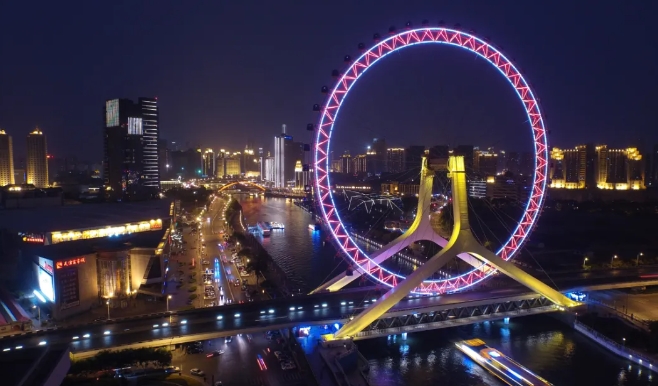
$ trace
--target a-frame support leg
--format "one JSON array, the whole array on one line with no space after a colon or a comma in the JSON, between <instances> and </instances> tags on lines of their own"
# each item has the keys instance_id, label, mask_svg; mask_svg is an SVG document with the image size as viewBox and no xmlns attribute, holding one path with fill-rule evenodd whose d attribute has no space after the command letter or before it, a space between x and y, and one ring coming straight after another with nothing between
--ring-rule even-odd
<instances>
[{"instance_id":1,"label":"a-frame support leg","mask_svg":"<svg viewBox=\"0 0 658 386\"><path fill-rule=\"evenodd\" d=\"M401 282L377 300L374 305L368 308L342 327L333 337L329 336L324 338L327 340L348 338L363 330L406 296L426 279L460 253L469 252L476 257L497 267L504 273L561 306L567 307L577 306L579 303L573 301L510 263L505 261L493 253L487 250L476 241L471 231L468 215L466 180L463 156L450 156L450 169L453 193L454 226L452 235L445 248Z\"/></svg>"}]
</instances>

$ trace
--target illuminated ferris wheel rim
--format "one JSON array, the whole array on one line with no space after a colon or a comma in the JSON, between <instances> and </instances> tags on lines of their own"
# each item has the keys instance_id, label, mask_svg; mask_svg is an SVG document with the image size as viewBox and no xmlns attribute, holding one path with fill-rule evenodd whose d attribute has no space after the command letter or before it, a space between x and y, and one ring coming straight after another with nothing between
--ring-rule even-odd
<instances>
[{"instance_id":1,"label":"illuminated ferris wheel rim","mask_svg":"<svg viewBox=\"0 0 658 386\"><path fill-rule=\"evenodd\" d=\"M497 69L508 81L523 104L533 137L535 156L535 171L533 175L532 192L517 226L505 243L496 253L506 260L513 258L534 227L543 205L548 167L548 142L539 105L528 84L518 70L500 51L476 36L458 30L440 27L421 27L396 33L367 49L359 58L353 61L345 72L340 74L336 83L329 93L325 104L320 110L314 150L315 193L319 202L323 219L341 250L347 257L373 280L388 287L393 287L406 277L390 271L369 258L345 228L335 207L328 173L331 135L342 103L352 87L365 71L384 57L403 48L419 44L437 43L463 48L483 58ZM478 283L495 272L493 269L485 271L475 268L470 271L451 278L425 281L413 292L419 294L454 292Z\"/></svg>"}]
</instances>

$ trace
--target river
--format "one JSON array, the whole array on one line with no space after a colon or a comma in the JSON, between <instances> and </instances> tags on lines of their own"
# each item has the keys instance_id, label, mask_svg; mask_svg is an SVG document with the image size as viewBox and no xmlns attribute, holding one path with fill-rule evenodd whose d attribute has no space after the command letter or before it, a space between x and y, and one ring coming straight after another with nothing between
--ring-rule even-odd
<instances>
[{"instance_id":1,"label":"river","mask_svg":"<svg viewBox=\"0 0 658 386\"><path fill-rule=\"evenodd\" d=\"M509 325L502 322L481 323L462 327L409 334L405 341L400 336L367 340L358 342L359 349L370 362L372 385L381 386L429 386L444 385L451 386L502 385L499 381L467 358L454 348L454 341L478 337L507 354L555 385L576 386L622 386L657 385L656 375L611 354L568 327L548 316L541 315L510 320ZM309 214L285 199L254 197L248 198L243 196L240 201L248 224L254 224L258 221L276 221L285 224L286 230L274 231L270 237L262 240L264 246L289 277L291 284L302 291L309 291L345 267L331 246L324 242L324 237L308 229L308 225L314 223Z\"/></svg>"}]
</instances>

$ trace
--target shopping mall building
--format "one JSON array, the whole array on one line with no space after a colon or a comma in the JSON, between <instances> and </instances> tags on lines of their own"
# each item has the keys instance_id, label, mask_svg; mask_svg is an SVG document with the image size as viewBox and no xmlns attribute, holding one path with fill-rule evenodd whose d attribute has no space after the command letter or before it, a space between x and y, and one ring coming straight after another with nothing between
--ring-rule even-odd
<instances>
[{"instance_id":1,"label":"shopping mall building","mask_svg":"<svg viewBox=\"0 0 658 386\"><path fill-rule=\"evenodd\" d=\"M175 218L175 205L166 199L145 202L77 205L8 210L0 211L0 256L2 256L0 279L12 282L14 287L20 286L20 281L31 283L32 292L44 311L56 319L63 319L99 306L105 307L109 299L110 307L127 307L129 299L139 292L147 291L152 294L161 293L162 284L166 279L166 263L168 258L170 225Z\"/></svg>"}]
</instances>

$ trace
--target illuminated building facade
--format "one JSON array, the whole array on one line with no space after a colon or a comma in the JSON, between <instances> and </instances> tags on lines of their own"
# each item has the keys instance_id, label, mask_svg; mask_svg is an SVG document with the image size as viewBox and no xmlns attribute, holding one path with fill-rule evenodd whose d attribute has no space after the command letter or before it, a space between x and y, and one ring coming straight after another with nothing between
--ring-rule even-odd
<instances>
[{"instance_id":1,"label":"illuminated building facade","mask_svg":"<svg viewBox=\"0 0 658 386\"><path fill-rule=\"evenodd\" d=\"M275 136L274 147L274 187L279 188L286 188L286 166L287 162L286 155L286 144L292 142L292 136L286 135L285 131L286 129L285 123L282 127L282 134Z\"/></svg>"},{"instance_id":2,"label":"illuminated building facade","mask_svg":"<svg viewBox=\"0 0 658 386\"><path fill-rule=\"evenodd\" d=\"M15 182L14 173L13 148L12 137L3 130L0 130L0 187L7 185L13 185Z\"/></svg>"},{"instance_id":3,"label":"illuminated building facade","mask_svg":"<svg viewBox=\"0 0 658 386\"><path fill-rule=\"evenodd\" d=\"M587 147L584 145L579 145L572 149L565 149L555 148L551 149L550 156L551 162L549 170L550 184L550 188L583 189L586 187L587 170Z\"/></svg>"},{"instance_id":4,"label":"illuminated building facade","mask_svg":"<svg viewBox=\"0 0 658 386\"><path fill-rule=\"evenodd\" d=\"M51 314L53 318L60 319L87 312L93 307L107 307L106 301L110 300L110 309L134 306L134 297L141 290L153 295L145 285L153 284L158 288L166 277L170 227L176 216L177 204L163 200L151 200L139 202L130 202L120 205L112 204L78 205L10 210L0 220L0 236L4 241L13 240L12 244L0 243L0 255L21 256L17 263L5 264L0 272L3 282L7 283L14 278L24 285L30 286L30 290L39 300L42 315Z\"/></svg>"},{"instance_id":5,"label":"illuminated building facade","mask_svg":"<svg viewBox=\"0 0 658 386\"><path fill-rule=\"evenodd\" d=\"M369 173L368 169L367 154L363 154L355 156L351 159L352 163L352 172L355 173Z\"/></svg>"},{"instance_id":6,"label":"illuminated building facade","mask_svg":"<svg viewBox=\"0 0 658 386\"><path fill-rule=\"evenodd\" d=\"M294 189L302 191L308 187L310 188L312 184L312 176L313 170L308 167L303 165L301 160L296 162L295 169L295 184Z\"/></svg>"},{"instance_id":7,"label":"illuminated building facade","mask_svg":"<svg viewBox=\"0 0 658 386\"><path fill-rule=\"evenodd\" d=\"M474 171L479 174L485 177L490 176L494 176L497 174L498 162L498 155L492 151L475 150L474 155Z\"/></svg>"},{"instance_id":8,"label":"illuminated building facade","mask_svg":"<svg viewBox=\"0 0 658 386\"><path fill-rule=\"evenodd\" d=\"M119 197L128 190L140 186L158 189L160 180L159 151L159 111L156 98L142 98L136 103L129 99L114 99L106 101L104 111L104 148L103 173L106 187L114 197Z\"/></svg>"},{"instance_id":9,"label":"illuminated building facade","mask_svg":"<svg viewBox=\"0 0 658 386\"><path fill-rule=\"evenodd\" d=\"M275 161L274 157L270 156L268 152L268 156L264 158L264 180L271 182L274 182L275 178L274 167Z\"/></svg>"},{"instance_id":10,"label":"illuminated building facade","mask_svg":"<svg viewBox=\"0 0 658 386\"><path fill-rule=\"evenodd\" d=\"M558 189L576 189L595 188L610 190L638 190L645 189L645 163L642 156L637 148L612 149L605 145L599 145L595 147L591 145L579 145L572 149L552 148L550 155L551 160L549 171L550 187Z\"/></svg>"},{"instance_id":11,"label":"illuminated building facade","mask_svg":"<svg viewBox=\"0 0 658 386\"><path fill-rule=\"evenodd\" d=\"M342 173L351 174L349 173L354 173L354 167L351 156L349 152L350 151L345 151L343 155L342 155L340 159L341 163L341 168L340 172Z\"/></svg>"},{"instance_id":12,"label":"illuminated building facade","mask_svg":"<svg viewBox=\"0 0 658 386\"><path fill-rule=\"evenodd\" d=\"M214 153L212 149L206 149L203 155L203 162L202 175L211 178L215 177L216 173L216 158Z\"/></svg>"},{"instance_id":13,"label":"illuminated building facade","mask_svg":"<svg viewBox=\"0 0 658 386\"><path fill-rule=\"evenodd\" d=\"M405 148L388 148L386 152L387 156L387 161L386 171L393 173L397 173L401 172L405 170Z\"/></svg>"},{"instance_id":14,"label":"illuminated building facade","mask_svg":"<svg viewBox=\"0 0 658 386\"><path fill-rule=\"evenodd\" d=\"M158 149L159 143L159 111L157 98L148 98L140 97L138 101L141 110L143 154L142 161L142 185L154 188L159 188L160 175L159 164L159 153Z\"/></svg>"},{"instance_id":15,"label":"illuminated building facade","mask_svg":"<svg viewBox=\"0 0 658 386\"><path fill-rule=\"evenodd\" d=\"M47 151L46 138L42 131L37 128L27 136L27 161L26 165L27 175L27 184L32 184L38 188L44 188L49 186L48 170Z\"/></svg>"},{"instance_id":16,"label":"illuminated building facade","mask_svg":"<svg viewBox=\"0 0 658 386\"><path fill-rule=\"evenodd\" d=\"M217 178L224 178L236 176L240 176L243 171L241 170L242 158L240 152L236 152L231 154L223 149L221 149L219 155L216 160L216 167L217 171L216 174Z\"/></svg>"}]
</instances>

